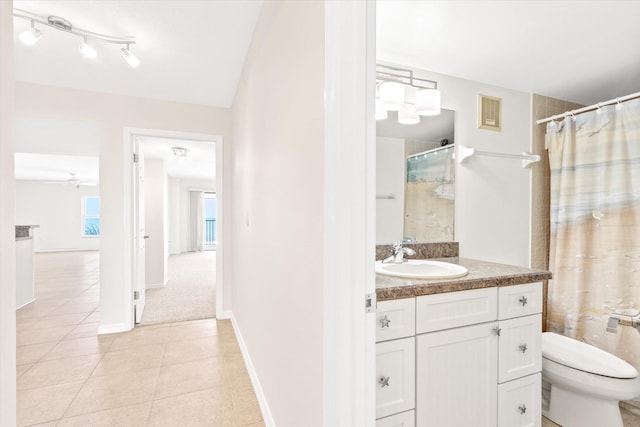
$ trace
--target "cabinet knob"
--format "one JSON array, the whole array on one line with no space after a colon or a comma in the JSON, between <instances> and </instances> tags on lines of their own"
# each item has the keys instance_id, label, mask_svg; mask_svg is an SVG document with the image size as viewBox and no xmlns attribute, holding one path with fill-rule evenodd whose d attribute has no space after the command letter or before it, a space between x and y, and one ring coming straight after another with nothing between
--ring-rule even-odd
<instances>
[{"instance_id":1,"label":"cabinet knob","mask_svg":"<svg viewBox=\"0 0 640 427\"><path fill-rule=\"evenodd\" d=\"M528 302L526 297L525 296L521 296L519 300L519 301L522 305L523 307L526 306L527 302Z\"/></svg>"},{"instance_id":2,"label":"cabinet knob","mask_svg":"<svg viewBox=\"0 0 640 427\"><path fill-rule=\"evenodd\" d=\"M387 387L391 384L389 384L390 377L381 376L379 380L378 379L378 383L381 387L382 388Z\"/></svg>"},{"instance_id":3,"label":"cabinet knob","mask_svg":"<svg viewBox=\"0 0 640 427\"><path fill-rule=\"evenodd\" d=\"M388 329L391 320L389 319L388 318L386 314L384 317L379 319L380 324L381 328L385 328L386 326Z\"/></svg>"},{"instance_id":4,"label":"cabinet knob","mask_svg":"<svg viewBox=\"0 0 640 427\"><path fill-rule=\"evenodd\" d=\"M526 343L524 343L520 345L519 346L520 351L522 351L523 355L527 350L528 348Z\"/></svg>"},{"instance_id":5,"label":"cabinet knob","mask_svg":"<svg viewBox=\"0 0 640 427\"><path fill-rule=\"evenodd\" d=\"M495 335L500 336L501 332L501 328L500 328L497 326L492 329Z\"/></svg>"},{"instance_id":6,"label":"cabinet knob","mask_svg":"<svg viewBox=\"0 0 640 427\"><path fill-rule=\"evenodd\" d=\"M526 404L523 404L518 407L518 408L520 412L521 415L524 415L526 413L527 409L528 408L524 405Z\"/></svg>"}]
</instances>

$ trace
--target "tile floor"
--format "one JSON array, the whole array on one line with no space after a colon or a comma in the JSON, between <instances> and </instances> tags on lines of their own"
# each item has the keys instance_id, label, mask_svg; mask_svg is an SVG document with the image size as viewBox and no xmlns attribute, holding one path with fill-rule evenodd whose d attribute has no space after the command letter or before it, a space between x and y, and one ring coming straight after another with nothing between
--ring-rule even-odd
<instances>
[{"instance_id":1,"label":"tile floor","mask_svg":"<svg viewBox=\"0 0 640 427\"><path fill-rule=\"evenodd\" d=\"M258 404L230 322L211 319L140 327L126 333L97 335L99 316L98 260L97 251L36 254L36 301L17 311L17 413L19 426L57 427L80 426L224 426L264 426Z\"/></svg>"}]
</instances>

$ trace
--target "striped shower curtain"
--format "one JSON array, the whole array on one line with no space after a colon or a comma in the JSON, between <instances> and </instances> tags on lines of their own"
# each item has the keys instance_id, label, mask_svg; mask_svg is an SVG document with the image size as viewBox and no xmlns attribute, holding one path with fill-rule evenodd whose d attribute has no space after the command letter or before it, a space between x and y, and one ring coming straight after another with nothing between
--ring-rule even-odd
<instances>
[{"instance_id":1,"label":"striped shower curtain","mask_svg":"<svg viewBox=\"0 0 640 427\"><path fill-rule=\"evenodd\" d=\"M547 125L546 141L548 148L551 172L551 217L550 268L554 276L549 286L548 313L548 325L549 330L579 339L615 354L640 369L640 333L633 328L620 326L616 335L606 331L608 314L614 312L634 312L640 309L640 98L617 105L613 105Z\"/></svg>"}]
</instances>

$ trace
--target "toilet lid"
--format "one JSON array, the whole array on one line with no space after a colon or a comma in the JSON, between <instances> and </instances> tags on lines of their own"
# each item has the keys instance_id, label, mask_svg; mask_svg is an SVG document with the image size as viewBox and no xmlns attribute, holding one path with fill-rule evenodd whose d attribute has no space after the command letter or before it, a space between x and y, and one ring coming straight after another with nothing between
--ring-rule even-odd
<instances>
[{"instance_id":1,"label":"toilet lid","mask_svg":"<svg viewBox=\"0 0 640 427\"><path fill-rule=\"evenodd\" d=\"M628 363L614 355L593 346L574 339L549 332L542 333L542 353L544 358L548 359L571 368L613 378L630 379L638 377L638 371Z\"/></svg>"}]
</instances>

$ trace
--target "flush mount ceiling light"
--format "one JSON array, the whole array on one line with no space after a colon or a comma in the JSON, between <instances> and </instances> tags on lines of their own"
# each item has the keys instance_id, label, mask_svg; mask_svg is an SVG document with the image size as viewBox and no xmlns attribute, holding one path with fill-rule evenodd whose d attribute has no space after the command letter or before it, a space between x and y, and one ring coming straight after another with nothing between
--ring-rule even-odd
<instances>
[{"instance_id":1,"label":"flush mount ceiling light","mask_svg":"<svg viewBox=\"0 0 640 427\"><path fill-rule=\"evenodd\" d=\"M387 116L380 110L393 111L398 111L398 122L402 124L416 124L420 121L419 116L428 116L440 114L441 106L441 99L440 92L437 88L437 82L430 80L415 77L412 70L377 64L376 69L377 92L376 107L376 120L383 120Z\"/></svg>"},{"instance_id":2,"label":"flush mount ceiling light","mask_svg":"<svg viewBox=\"0 0 640 427\"><path fill-rule=\"evenodd\" d=\"M22 19L31 21L31 27L20 34L19 38L26 46L32 46L40 40L42 36L41 31L34 27L36 23L79 36L83 39L79 47L80 52L87 58L94 59L97 57L97 52L94 46L88 42L88 39L114 44L125 45L126 48L121 49L121 54L125 60L133 69L140 65L140 61L130 50L130 45L135 44L135 37L127 36L123 37L106 35L81 29L73 26L70 22L63 18L56 16L41 16L19 9L13 9L13 16Z\"/></svg>"},{"instance_id":3,"label":"flush mount ceiling light","mask_svg":"<svg viewBox=\"0 0 640 427\"><path fill-rule=\"evenodd\" d=\"M172 147L171 150L172 150L172 154L170 158L170 160L175 160L179 162L180 163L190 162L192 160L190 150L186 148L180 147Z\"/></svg>"}]
</instances>

